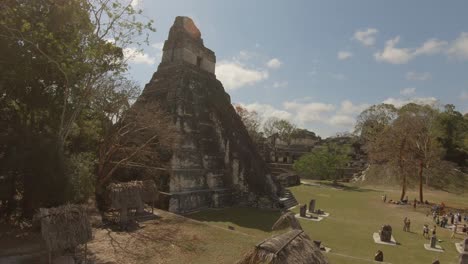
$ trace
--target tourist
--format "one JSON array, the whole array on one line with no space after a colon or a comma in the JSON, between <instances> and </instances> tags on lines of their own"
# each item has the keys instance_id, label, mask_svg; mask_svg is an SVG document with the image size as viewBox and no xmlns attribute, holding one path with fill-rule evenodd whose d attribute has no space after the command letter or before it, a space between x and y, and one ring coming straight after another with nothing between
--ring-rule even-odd
<instances>
[{"instance_id":1,"label":"tourist","mask_svg":"<svg viewBox=\"0 0 468 264\"><path fill-rule=\"evenodd\" d=\"M440 222L440 227L445 228L446 224L448 221L447 217L445 216L443 216L441 221Z\"/></svg>"},{"instance_id":2,"label":"tourist","mask_svg":"<svg viewBox=\"0 0 468 264\"><path fill-rule=\"evenodd\" d=\"M432 235L435 236L436 234L436 225L434 225L432 231Z\"/></svg>"},{"instance_id":3,"label":"tourist","mask_svg":"<svg viewBox=\"0 0 468 264\"><path fill-rule=\"evenodd\" d=\"M383 194L382 196L382 200L385 204L387 198L386 194Z\"/></svg>"},{"instance_id":4,"label":"tourist","mask_svg":"<svg viewBox=\"0 0 468 264\"><path fill-rule=\"evenodd\" d=\"M457 227L457 225L456 224L452 226L452 234L450 238L455 238Z\"/></svg>"},{"instance_id":5,"label":"tourist","mask_svg":"<svg viewBox=\"0 0 468 264\"><path fill-rule=\"evenodd\" d=\"M408 219L406 216L404 219L404 224L403 231L405 231L406 233L407 229L407 223Z\"/></svg>"},{"instance_id":6,"label":"tourist","mask_svg":"<svg viewBox=\"0 0 468 264\"><path fill-rule=\"evenodd\" d=\"M424 224L423 231L423 237L427 239L429 239L429 229L427 224Z\"/></svg>"},{"instance_id":7,"label":"tourist","mask_svg":"<svg viewBox=\"0 0 468 264\"><path fill-rule=\"evenodd\" d=\"M451 213L450 214L450 221L453 226L454 223L455 215Z\"/></svg>"}]
</instances>

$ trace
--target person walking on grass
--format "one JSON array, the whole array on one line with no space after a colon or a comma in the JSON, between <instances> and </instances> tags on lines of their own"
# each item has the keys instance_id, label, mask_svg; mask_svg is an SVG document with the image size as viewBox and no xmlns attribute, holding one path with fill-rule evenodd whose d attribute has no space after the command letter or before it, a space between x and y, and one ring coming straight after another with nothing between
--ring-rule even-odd
<instances>
[{"instance_id":1,"label":"person walking on grass","mask_svg":"<svg viewBox=\"0 0 468 264\"><path fill-rule=\"evenodd\" d=\"M455 238L456 234L457 226L457 224L456 224L452 226L452 234L450 238Z\"/></svg>"},{"instance_id":2,"label":"person walking on grass","mask_svg":"<svg viewBox=\"0 0 468 264\"><path fill-rule=\"evenodd\" d=\"M423 231L423 237L427 239L429 238L429 229L427 224L424 224Z\"/></svg>"},{"instance_id":3,"label":"person walking on grass","mask_svg":"<svg viewBox=\"0 0 468 264\"><path fill-rule=\"evenodd\" d=\"M404 219L404 224L403 231L406 232L407 230L407 223L408 219L406 216Z\"/></svg>"}]
</instances>

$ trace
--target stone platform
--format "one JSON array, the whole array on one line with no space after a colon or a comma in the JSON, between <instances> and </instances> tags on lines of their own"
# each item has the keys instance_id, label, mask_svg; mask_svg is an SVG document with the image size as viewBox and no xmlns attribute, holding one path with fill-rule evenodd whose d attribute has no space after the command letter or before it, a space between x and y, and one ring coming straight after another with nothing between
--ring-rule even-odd
<instances>
[{"instance_id":1,"label":"stone platform","mask_svg":"<svg viewBox=\"0 0 468 264\"><path fill-rule=\"evenodd\" d=\"M299 219L303 219L305 220L318 222L323 220L323 217L312 218L310 217L303 217L299 215L301 214L296 214L295 217Z\"/></svg>"},{"instance_id":2,"label":"stone platform","mask_svg":"<svg viewBox=\"0 0 468 264\"><path fill-rule=\"evenodd\" d=\"M324 218L325 217L329 217L330 215L329 213L325 212L322 214L318 214L314 212L314 213L307 212L307 215L310 215L322 217Z\"/></svg>"},{"instance_id":3,"label":"stone platform","mask_svg":"<svg viewBox=\"0 0 468 264\"><path fill-rule=\"evenodd\" d=\"M456 250L460 253L460 254L464 252L464 250L462 242L458 243L455 243Z\"/></svg>"},{"instance_id":4,"label":"stone platform","mask_svg":"<svg viewBox=\"0 0 468 264\"><path fill-rule=\"evenodd\" d=\"M434 248L431 247L430 244L424 244L424 248L429 251L440 252L444 252L444 250L440 245L436 245L436 247Z\"/></svg>"},{"instance_id":5,"label":"stone platform","mask_svg":"<svg viewBox=\"0 0 468 264\"><path fill-rule=\"evenodd\" d=\"M373 238L375 243L378 244L388 245L392 246L396 246L397 244L396 240L394 238L392 234L391 241L392 242L385 242L380 240L380 236L379 236L378 232L374 232L376 233L373 233Z\"/></svg>"}]
</instances>

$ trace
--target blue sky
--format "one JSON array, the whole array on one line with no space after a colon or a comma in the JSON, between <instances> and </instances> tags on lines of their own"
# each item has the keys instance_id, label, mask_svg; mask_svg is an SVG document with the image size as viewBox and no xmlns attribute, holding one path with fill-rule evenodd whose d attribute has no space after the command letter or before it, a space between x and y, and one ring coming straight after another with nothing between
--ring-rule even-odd
<instances>
[{"instance_id":1,"label":"blue sky","mask_svg":"<svg viewBox=\"0 0 468 264\"><path fill-rule=\"evenodd\" d=\"M267 118L273 116L287 119L324 137L352 129L356 115L370 105L385 102L400 106L409 101L439 105L453 103L460 112L468 112L468 1L396 0L391 1L375 0L337 1L333 0L299 1L271 0L254 1L250 0L222 1L218 0L168 1L133 0L133 4L143 10L144 15L154 20L157 31L150 36L150 46L143 47L143 52L130 58L130 75L143 86L148 82L160 61L162 45L176 16L188 16L192 18L202 33L205 45L216 53L217 61L216 74L235 103L241 104Z\"/></svg>"}]
</instances>

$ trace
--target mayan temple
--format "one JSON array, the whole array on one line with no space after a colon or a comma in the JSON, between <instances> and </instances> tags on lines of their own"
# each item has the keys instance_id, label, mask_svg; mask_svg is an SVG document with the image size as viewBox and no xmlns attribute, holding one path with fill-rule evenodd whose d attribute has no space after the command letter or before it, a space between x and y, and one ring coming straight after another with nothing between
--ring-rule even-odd
<instances>
[{"instance_id":1,"label":"mayan temple","mask_svg":"<svg viewBox=\"0 0 468 264\"><path fill-rule=\"evenodd\" d=\"M189 17L177 17L164 44L162 61L135 105L152 104L156 103L163 107L171 116L181 135L181 143L172 149L170 171L166 177L162 177L159 188L164 197L162 207L172 212L183 213L210 207L221 207L238 204L260 207L276 208L278 204L279 186L272 179L265 164L253 144L242 122L231 104L230 97L225 91L221 82L215 78L215 70L216 58L214 52L205 47L199 30Z\"/></svg>"}]
</instances>

